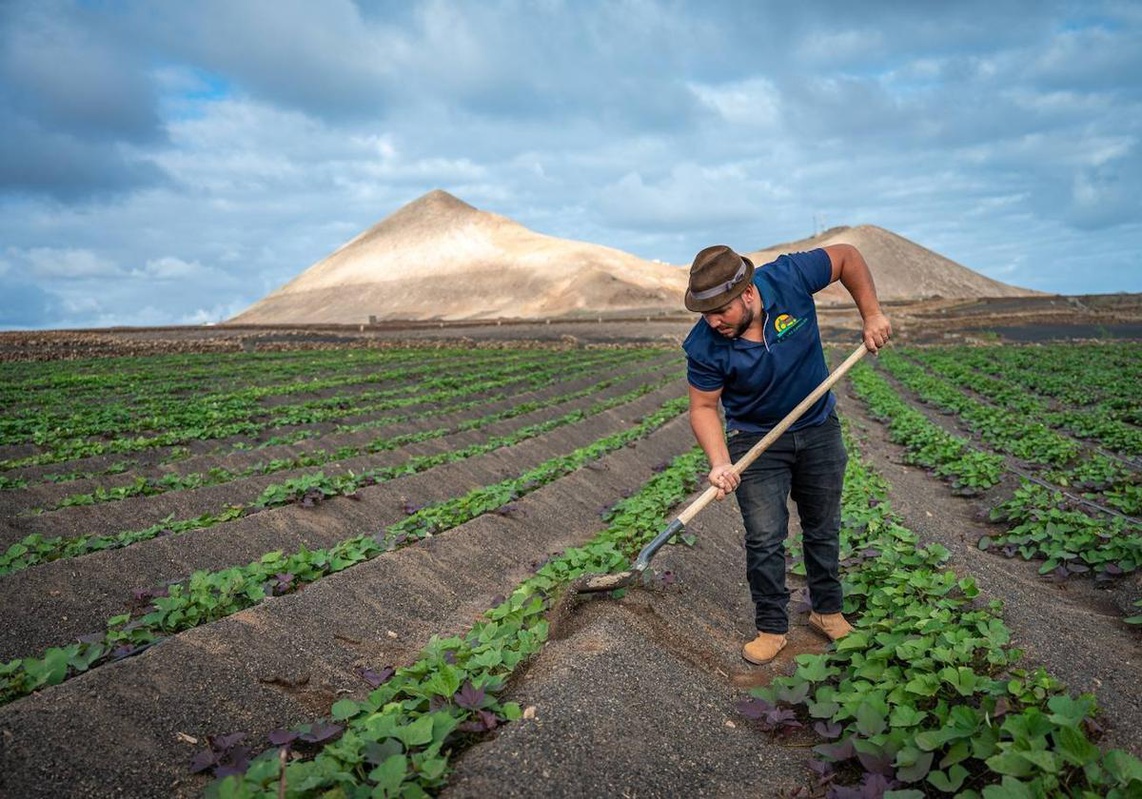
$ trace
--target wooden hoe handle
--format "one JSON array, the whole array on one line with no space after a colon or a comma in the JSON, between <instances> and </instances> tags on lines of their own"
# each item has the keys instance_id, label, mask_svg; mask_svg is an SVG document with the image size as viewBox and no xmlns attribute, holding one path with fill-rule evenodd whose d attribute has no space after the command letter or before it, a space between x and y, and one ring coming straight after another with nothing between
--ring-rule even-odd
<instances>
[{"instance_id":1,"label":"wooden hoe handle","mask_svg":"<svg viewBox=\"0 0 1142 799\"><path fill-rule=\"evenodd\" d=\"M733 471L739 475L767 449L865 355L867 349L862 342L844 362L840 365L819 385L794 408L771 430L733 465ZM720 489L711 485L703 494L677 516L684 526L714 499Z\"/></svg>"}]
</instances>

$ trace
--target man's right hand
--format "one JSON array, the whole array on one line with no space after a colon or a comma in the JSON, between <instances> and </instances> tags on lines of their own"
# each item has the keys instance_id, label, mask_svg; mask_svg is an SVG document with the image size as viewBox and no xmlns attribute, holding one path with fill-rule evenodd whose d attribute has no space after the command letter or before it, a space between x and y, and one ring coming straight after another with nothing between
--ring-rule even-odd
<instances>
[{"instance_id":1,"label":"man's right hand","mask_svg":"<svg viewBox=\"0 0 1142 799\"><path fill-rule=\"evenodd\" d=\"M713 467L709 473L708 478L710 485L718 489L716 500L723 500L727 494L732 493L740 484L740 475L733 471L732 464L721 464Z\"/></svg>"}]
</instances>

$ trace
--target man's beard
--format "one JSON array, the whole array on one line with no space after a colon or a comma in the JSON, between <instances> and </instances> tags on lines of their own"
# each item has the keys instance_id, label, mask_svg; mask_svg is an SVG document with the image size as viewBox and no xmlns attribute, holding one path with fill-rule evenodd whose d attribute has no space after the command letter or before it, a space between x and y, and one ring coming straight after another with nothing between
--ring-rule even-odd
<instances>
[{"instance_id":1,"label":"man's beard","mask_svg":"<svg viewBox=\"0 0 1142 799\"><path fill-rule=\"evenodd\" d=\"M728 332L723 331L720 327L718 332L728 338L735 339L741 337L754 321L755 315L751 307L747 304L743 302L744 308L745 309L741 321L732 329Z\"/></svg>"}]
</instances>

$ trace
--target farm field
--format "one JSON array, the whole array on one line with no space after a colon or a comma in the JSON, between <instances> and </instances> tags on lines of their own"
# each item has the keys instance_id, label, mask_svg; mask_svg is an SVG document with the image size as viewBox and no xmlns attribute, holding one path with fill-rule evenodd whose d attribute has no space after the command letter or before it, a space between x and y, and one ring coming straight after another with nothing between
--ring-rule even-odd
<instances>
[{"instance_id":1,"label":"farm field","mask_svg":"<svg viewBox=\"0 0 1142 799\"><path fill-rule=\"evenodd\" d=\"M582 573L620 570L697 492L706 469L686 421L684 363L675 342L503 341L499 329L485 341L324 342L319 348L272 348L0 363L0 796L782 796L1002 797L1142 795L1142 343L1128 341L1012 346L895 346L859 365L836 391L850 449L844 513L846 608L857 632L833 646L807 628L803 596L795 596L790 647L771 666L749 667L738 653L753 631L734 501L714 504L655 558L653 579L621 595L572 599L563 589ZM800 586L799 547L790 543L790 582ZM838 362L852 345L835 339Z\"/></svg>"}]
</instances>

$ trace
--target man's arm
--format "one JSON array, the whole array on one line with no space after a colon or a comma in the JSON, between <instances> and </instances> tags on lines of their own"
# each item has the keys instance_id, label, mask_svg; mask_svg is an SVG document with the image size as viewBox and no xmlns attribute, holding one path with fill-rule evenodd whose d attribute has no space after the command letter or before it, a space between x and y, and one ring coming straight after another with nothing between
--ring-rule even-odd
<instances>
[{"instance_id":1,"label":"man's arm","mask_svg":"<svg viewBox=\"0 0 1142 799\"><path fill-rule=\"evenodd\" d=\"M726 444L721 419L717 410L722 390L710 391L702 391L691 385L689 389L689 419L695 437L712 466L708 477L709 483L719 489L717 500L724 499L725 495L735 490L740 483L740 476L733 472L731 459Z\"/></svg>"},{"instance_id":2,"label":"man's arm","mask_svg":"<svg viewBox=\"0 0 1142 799\"><path fill-rule=\"evenodd\" d=\"M857 248L848 244L827 245L824 249L830 259L832 269L831 282L840 281L852 297L861 315L863 322L863 339L868 350L874 353L888 341L892 334L891 324L887 316L881 310L871 272L865 260Z\"/></svg>"}]
</instances>

